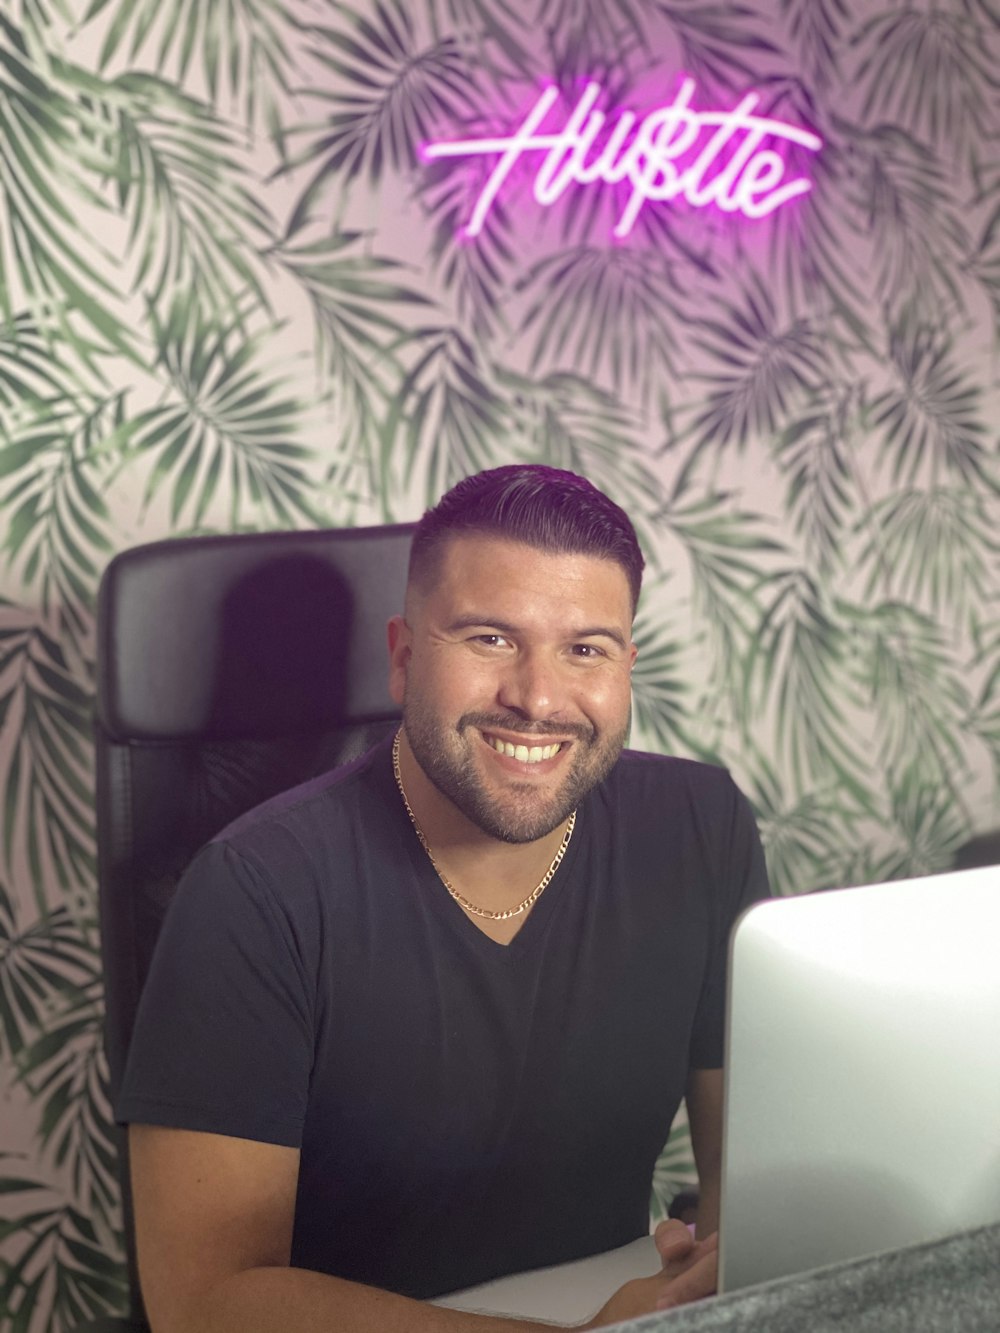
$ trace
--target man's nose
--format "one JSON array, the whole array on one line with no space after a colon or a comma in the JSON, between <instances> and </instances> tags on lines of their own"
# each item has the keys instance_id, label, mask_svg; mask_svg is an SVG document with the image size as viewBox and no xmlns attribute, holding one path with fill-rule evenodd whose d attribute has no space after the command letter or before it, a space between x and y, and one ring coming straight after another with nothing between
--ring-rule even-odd
<instances>
[{"instance_id":1,"label":"man's nose","mask_svg":"<svg viewBox=\"0 0 1000 1333\"><path fill-rule=\"evenodd\" d=\"M519 654L507 667L502 677L497 697L499 704L529 720L540 720L552 717L565 707L566 699L565 683L559 663L550 655L533 652Z\"/></svg>"}]
</instances>

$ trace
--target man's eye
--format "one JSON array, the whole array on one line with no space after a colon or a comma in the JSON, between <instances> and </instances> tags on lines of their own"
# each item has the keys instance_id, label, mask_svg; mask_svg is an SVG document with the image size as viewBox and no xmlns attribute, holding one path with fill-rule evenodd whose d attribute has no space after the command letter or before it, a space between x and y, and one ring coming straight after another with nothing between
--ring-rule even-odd
<instances>
[{"instance_id":1,"label":"man's eye","mask_svg":"<svg viewBox=\"0 0 1000 1333\"><path fill-rule=\"evenodd\" d=\"M605 655L602 649L595 645L591 644L582 643L574 645L572 650L574 655L585 660L592 659L597 659Z\"/></svg>"},{"instance_id":2,"label":"man's eye","mask_svg":"<svg viewBox=\"0 0 1000 1333\"><path fill-rule=\"evenodd\" d=\"M498 634L481 634L474 637L474 642L489 647L501 647L506 646L507 642L506 638L502 635Z\"/></svg>"}]
</instances>

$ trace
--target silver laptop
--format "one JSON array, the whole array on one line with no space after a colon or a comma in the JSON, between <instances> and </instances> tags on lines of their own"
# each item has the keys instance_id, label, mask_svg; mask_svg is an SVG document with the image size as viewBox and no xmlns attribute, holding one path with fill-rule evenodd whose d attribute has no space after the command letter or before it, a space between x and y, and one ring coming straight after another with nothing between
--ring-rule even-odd
<instances>
[{"instance_id":1,"label":"silver laptop","mask_svg":"<svg viewBox=\"0 0 1000 1333\"><path fill-rule=\"evenodd\" d=\"M731 947L719 1290L725 1291L1000 1220L1000 868L990 868L772 901L750 909L735 926Z\"/></svg>"}]
</instances>

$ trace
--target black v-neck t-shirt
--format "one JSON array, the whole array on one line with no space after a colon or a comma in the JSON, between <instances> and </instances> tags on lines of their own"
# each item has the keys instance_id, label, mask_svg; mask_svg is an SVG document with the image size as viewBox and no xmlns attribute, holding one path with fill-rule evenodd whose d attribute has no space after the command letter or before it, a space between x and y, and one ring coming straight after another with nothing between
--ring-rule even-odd
<instances>
[{"instance_id":1,"label":"black v-neck t-shirt","mask_svg":"<svg viewBox=\"0 0 1000 1333\"><path fill-rule=\"evenodd\" d=\"M583 801L567 855L515 938L503 946L481 932L446 892L416 838L395 788L388 741L352 764L283 795L238 820L198 855L171 905L143 997L117 1113L119 1121L188 1128L295 1147L301 1150L292 1263L424 1299L516 1271L558 1263L624 1244L647 1231L652 1170L680 1102L689 1070L722 1064L726 954L730 926L743 907L767 894L766 871L751 810L725 770L695 762L625 751L609 777Z\"/></svg>"}]
</instances>

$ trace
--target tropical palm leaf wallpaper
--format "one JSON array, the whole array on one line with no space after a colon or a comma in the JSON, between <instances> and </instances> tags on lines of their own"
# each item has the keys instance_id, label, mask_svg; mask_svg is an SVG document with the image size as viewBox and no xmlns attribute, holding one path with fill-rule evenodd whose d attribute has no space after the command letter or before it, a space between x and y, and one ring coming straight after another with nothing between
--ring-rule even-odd
<instances>
[{"instance_id":1,"label":"tropical palm leaf wallpaper","mask_svg":"<svg viewBox=\"0 0 1000 1333\"><path fill-rule=\"evenodd\" d=\"M544 460L587 473L634 514L653 567L637 631L636 743L728 763L757 807L775 885L782 893L942 869L968 836L1000 823L1000 652L997 351L1000 334L1000 12L992 0L216 0L5 0L0 15L0 1111L0 1326L53 1331L124 1301L117 1196L101 1053L90 736L96 583L115 550L169 534L407 520L460 475L504 460ZM542 208L532 194L539 153L512 169L475 237L462 235L498 156L426 157L429 142L513 135L545 86L560 91L553 123L564 125L587 79L600 83L603 109L665 106L687 77L695 109L730 109L755 90L761 114L819 135L819 152L789 146L785 165L814 188L759 219L679 200L645 202L628 237L613 239L629 183L590 183ZM660 1163L656 1208L690 1173L682 1136Z\"/></svg>"}]
</instances>

